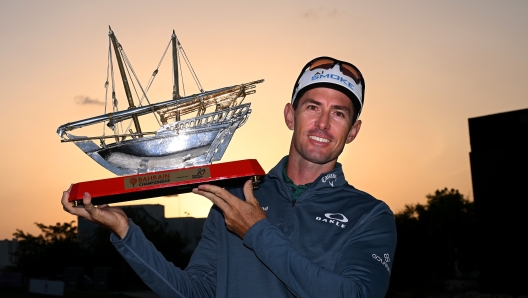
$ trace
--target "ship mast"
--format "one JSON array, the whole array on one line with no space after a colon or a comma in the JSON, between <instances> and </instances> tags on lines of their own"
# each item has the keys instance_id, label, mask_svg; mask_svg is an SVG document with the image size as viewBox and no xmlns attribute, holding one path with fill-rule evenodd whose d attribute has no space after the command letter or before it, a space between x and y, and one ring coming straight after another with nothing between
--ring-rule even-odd
<instances>
[{"instance_id":1,"label":"ship mast","mask_svg":"<svg viewBox=\"0 0 528 298\"><path fill-rule=\"evenodd\" d=\"M173 93L173 99L177 99L180 98L179 89L179 79L178 62L177 45L177 41L175 33L174 29L171 37L172 47L173 67L174 76Z\"/></svg>"},{"instance_id":2,"label":"ship mast","mask_svg":"<svg viewBox=\"0 0 528 298\"><path fill-rule=\"evenodd\" d=\"M110 29L109 35L113 45L120 72L122 78L125 91L129 106L130 110L131 109L135 108L132 95L126 74L123 64L121 56L119 50L119 46L117 40L110 26L109 27L109 31ZM136 131L139 135L139 137L142 137L142 133L138 118L138 116L134 114L132 118Z\"/></svg>"},{"instance_id":3,"label":"ship mast","mask_svg":"<svg viewBox=\"0 0 528 298\"><path fill-rule=\"evenodd\" d=\"M181 97L179 93L179 78L178 59L177 44L178 42L175 33L174 29L171 38L172 47L173 67L174 78L173 89L173 100L179 99ZM175 121L180 121L180 113L178 110L175 115Z\"/></svg>"}]
</instances>

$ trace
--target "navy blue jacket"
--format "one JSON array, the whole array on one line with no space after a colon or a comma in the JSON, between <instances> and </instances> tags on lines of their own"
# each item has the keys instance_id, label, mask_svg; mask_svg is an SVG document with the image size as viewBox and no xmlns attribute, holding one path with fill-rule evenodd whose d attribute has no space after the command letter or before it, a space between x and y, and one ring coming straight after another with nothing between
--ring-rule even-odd
<instances>
[{"instance_id":1,"label":"navy blue jacket","mask_svg":"<svg viewBox=\"0 0 528 298\"><path fill-rule=\"evenodd\" d=\"M333 171L321 175L297 200L293 200L292 191L284 181L282 173L286 161L284 157L264 178L259 188L253 193L268 216L251 227L242 240L226 228L222 213L217 207L213 206L205 223L202 237L186 270L181 270L166 260L145 237L139 228L132 223L126 236L121 240L113 234L111 240L117 249L148 286L161 297L375 297L384 297L388 287L396 243L396 233L394 215L386 204L347 184L339 162ZM229 190L237 197L244 198L241 188Z\"/></svg>"}]
</instances>

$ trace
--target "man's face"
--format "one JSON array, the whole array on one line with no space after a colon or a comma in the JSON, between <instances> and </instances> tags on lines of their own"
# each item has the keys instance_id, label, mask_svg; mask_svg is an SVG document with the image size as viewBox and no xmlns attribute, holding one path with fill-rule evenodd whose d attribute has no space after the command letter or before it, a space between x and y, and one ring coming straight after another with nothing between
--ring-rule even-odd
<instances>
[{"instance_id":1,"label":"man's face","mask_svg":"<svg viewBox=\"0 0 528 298\"><path fill-rule=\"evenodd\" d=\"M290 158L295 158L299 157L312 163L321 164L325 164L331 162L335 162L343 150L344 146L352 141L356 136L359 131L361 124L361 120L352 123L354 112L352 101L344 94L334 89L322 87L318 87L307 91L300 99L296 110L293 110L292 104L287 104L285 108L285 120L288 127L294 131L292 141L292 147L290 151Z\"/></svg>"}]
</instances>

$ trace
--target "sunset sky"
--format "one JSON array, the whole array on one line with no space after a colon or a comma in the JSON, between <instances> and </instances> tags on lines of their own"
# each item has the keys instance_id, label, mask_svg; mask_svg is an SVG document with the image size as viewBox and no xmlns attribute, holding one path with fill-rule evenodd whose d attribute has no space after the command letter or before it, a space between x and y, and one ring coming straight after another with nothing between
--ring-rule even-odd
<instances>
[{"instance_id":1,"label":"sunset sky","mask_svg":"<svg viewBox=\"0 0 528 298\"><path fill-rule=\"evenodd\" d=\"M2 170L0 174L0 239L11 238L16 229L37 233L34 223L53 224L77 219L63 211L60 202L61 194L71 183L114 177L71 143L61 143L56 131L58 125L102 114L105 94L109 24L116 34L141 81L145 85L160 59L174 28L205 90L209 90L261 79L266 79L246 101L252 103L252 113L246 124L237 131L222 161L256 158L267 172L288 152L291 135L283 121L283 107L290 99L294 82L304 64L316 56L330 56L353 63L362 71L366 80L365 106L361 117L363 125L357 139L347 146L340 159L349 183L386 202L394 212L401 211L405 204L426 203L426 195L444 187L456 189L473 200L469 159L470 148L467 118L528 108L528 1L352 1L348 0L258 1L19 1L0 0L0 88L3 107L0 111ZM205 217L211 204L206 199L190 194L178 197L142 200L133 203L164 204L167 217L188 216ZM169 100L172 92L170 69L162 69L148 95L152 101ZM120 101L125 102L125 97L121 92Z\"/></svg>"}]
</instances>

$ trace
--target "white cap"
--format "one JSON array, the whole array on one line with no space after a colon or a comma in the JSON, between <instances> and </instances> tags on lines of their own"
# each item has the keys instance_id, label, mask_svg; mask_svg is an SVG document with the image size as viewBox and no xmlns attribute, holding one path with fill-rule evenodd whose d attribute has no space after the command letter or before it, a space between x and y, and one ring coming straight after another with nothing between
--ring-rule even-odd
<instances>
[{"instance_id":1,"label":"white cap","mask_svg":"<svg viewBox=\"0 0 528 298\"><path fill-rule=\"evenodd\" d=\"M358 118L362 110L364 98L364 81L362 78L358 84L353 78L352 78L344 74L341 70L340 61L330 58L336 61L335 65L329 69L315 68L311 70L308 63L305 67L305 71L301 73L294 88L291 103L292 104L305 92L316 87L326 87L334 89L344 93L346 95L353 101Z\"/></svg>"}]
</instances>

